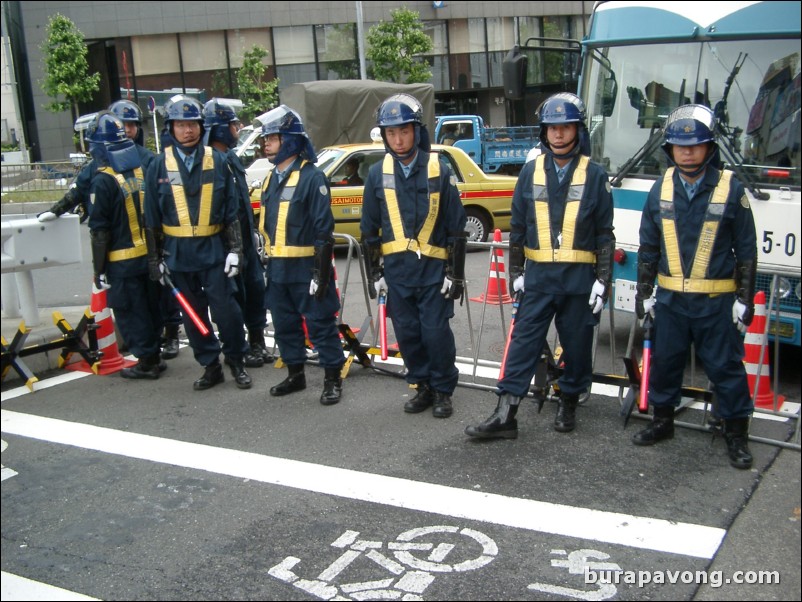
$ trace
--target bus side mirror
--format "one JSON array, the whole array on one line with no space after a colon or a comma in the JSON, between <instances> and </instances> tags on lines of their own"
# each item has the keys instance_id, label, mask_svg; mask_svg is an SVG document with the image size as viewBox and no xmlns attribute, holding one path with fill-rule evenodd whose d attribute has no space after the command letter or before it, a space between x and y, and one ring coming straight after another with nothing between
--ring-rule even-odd
<instances>
[{"instance_id":1,"label":"bus side mirror","mask_svg":"<svg viewBox=\"0 0 802 602\"><path fill-rule=\"evenodd\" d=\"M608 117L612 116L617 96L617 83L613 74L611 73L609 77L604 80L600 105L601 111L603 117Z\"/></svg>"},{"instance_id":2,"label":"bus side mirror","mask_svg":"<svg viewBox=\"0 0 802 602\"><path fill-rule=\"evenodd\" d=\"M521 53L518 45L514 45L505 57L502 63L502 75L505 97L510 100L517 100L523 98L526 85L526 76L528 61L527 56Z\"/></svg>"}]
</instances>

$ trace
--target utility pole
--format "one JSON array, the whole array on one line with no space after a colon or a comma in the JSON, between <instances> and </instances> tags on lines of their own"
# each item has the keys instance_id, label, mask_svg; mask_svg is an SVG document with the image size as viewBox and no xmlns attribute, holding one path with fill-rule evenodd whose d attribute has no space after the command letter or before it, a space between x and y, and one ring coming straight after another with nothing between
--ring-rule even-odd
<instances>
[{"instance_id":1,"label":"utility pole","mask_svg":"<svg viewBox=\"0 0 802 602\"><path fill-rule=\"evenodd\" d=\"M364 29L362 5L362 1L356 1L356 15L357 25L358 47L360 77L361 81L367 79L366 74L365 52L364 43Z\"/></svg>"}]
</instances>

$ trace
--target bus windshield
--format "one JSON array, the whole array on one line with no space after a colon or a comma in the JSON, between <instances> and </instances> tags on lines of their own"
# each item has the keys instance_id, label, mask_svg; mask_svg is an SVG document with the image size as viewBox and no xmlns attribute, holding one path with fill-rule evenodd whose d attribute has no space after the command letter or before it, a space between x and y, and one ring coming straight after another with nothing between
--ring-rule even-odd
<instances>
[{"instance_id":1,"label":"bus windshield","mask_svg":"<svg viewBox=\"0 0 802 602\"><path fill-rule=\"evenodd\" d=\"M725 166L743 166L743 173L761 187L800 187L800 40L779 39L775 40L718 41L599 47L587 53L581 95L586 99L593 160L602 164L612 177L624 169L627 175L655 179L665 170L667 160L660 146L659 132L669 112L681 104L693 103L704 104L714 110L722 126L720 145ZM635 164L631 161L639 149L644 151Z\"/></svg>"}]
</instances>

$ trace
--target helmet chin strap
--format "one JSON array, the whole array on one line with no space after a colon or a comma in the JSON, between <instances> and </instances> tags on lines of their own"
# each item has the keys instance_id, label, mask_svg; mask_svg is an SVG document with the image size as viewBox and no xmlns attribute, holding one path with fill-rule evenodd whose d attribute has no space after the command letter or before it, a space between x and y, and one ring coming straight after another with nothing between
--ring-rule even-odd
<instances>
[{"instance_id":1,"label":"helmet chin strap","mask_svg":"<svg viewBox=\"0 0 802 602\"><path fill-rule=\"evenodd\" d=\"M579 154L580 147L578 138L574 138L570 143L562 145L556 148L551 144L547 145L547 151L553 156L559 159L567 159L572 158L578 154ZM561 153L556 152L556 150L561 150L566 148L570 145L571 149L567 152Z\"/></svg>"},{"instance_id":2,"label":"helmet chin strap","mask_svg":"<svg viewBox=\"0 0 802 602\"><path fill-rule=\"evenodd\" d=\"M706 158L702 163L689 166L681 166L672 160L677 168L681 173L689 178L695 178L704 172L715 154L715 148L712 147Z\"/></svg>"}]
</instances>

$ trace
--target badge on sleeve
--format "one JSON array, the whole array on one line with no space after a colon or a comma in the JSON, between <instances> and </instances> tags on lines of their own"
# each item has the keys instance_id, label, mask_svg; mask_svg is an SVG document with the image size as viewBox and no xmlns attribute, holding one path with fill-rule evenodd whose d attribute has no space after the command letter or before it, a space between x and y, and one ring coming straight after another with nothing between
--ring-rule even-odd
<instances>
[{"instance_id":1,"label":"badge on sleeve","mask_svg":"<svg viewBox=\"0 0 802 602\"><path fill-rule=\"evenodd\" d=\"M325 185L321 185L319 188L319 191L322 196L327 196L328 192L328 190L326 186Z\"/></svg>"},{"instance_id":2,"label":"badge on sleeve","mask_svg":"<svg viewBox=\"0 0 802 602\"><path fill-rule=\"evenodd\" d=\"M740 202L743 208L748 209L750 208L750 203L745 193L741 198Z\"/></svg>"}]
</instances>

